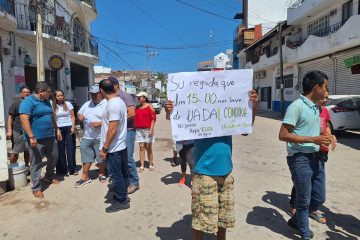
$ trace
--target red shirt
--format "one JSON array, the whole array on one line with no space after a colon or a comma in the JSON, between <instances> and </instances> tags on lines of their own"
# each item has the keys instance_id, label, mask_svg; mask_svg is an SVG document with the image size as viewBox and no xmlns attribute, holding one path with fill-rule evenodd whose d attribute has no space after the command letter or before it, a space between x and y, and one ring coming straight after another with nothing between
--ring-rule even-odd
<instances>
[{"instance_id":1,"label":"red shirt","mask_svg":"<svg viewBox=\"0 0 360 240\"><path fill-rule=\"evenodd\" d=\"M154 121L155 123L156 119L156 113L148 106L149 107L141 108L136 108L135 113L134 121L135 125L135 128L145 129L149 129L151 126L151 122Z\"/></svg>"},{"instance_id":2,"label":"red shirt","mask_svg":"<svg viewBox=\"0 0 360 240\"><path fill-rule=\"evenodd\" d=\"M327 124L330 120L330 115L328 111L325 107L321 107L320 120L320 133L321 135L325 135L326 133ZM329 148L325 146L320 146L320 151L324 152L328 152L329 150Z\"/></svg>"}]
</instances>

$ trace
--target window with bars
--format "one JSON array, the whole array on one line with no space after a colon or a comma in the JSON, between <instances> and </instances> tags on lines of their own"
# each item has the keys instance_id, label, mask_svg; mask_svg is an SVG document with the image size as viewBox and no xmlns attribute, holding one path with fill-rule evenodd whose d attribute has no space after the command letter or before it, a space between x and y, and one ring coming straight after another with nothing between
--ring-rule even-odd
<instances>
[{"instance_id":1,"label":"window with bars","mask_svg":"<svg viewBox=\"0 0 360 240\"><path fill-rule=\"evenodd\" d=\"M342 13L342 21L343 25L352 15L353 11L353 0L349 1L347 3L343 4Z\"/></svg>"},{"instance_id":2,"label":"window with bars","mask_svg":"<svg viewBox=\"0 0 360 240\"><path fill-rule=\"evenodd\" d=\"M284 88L293 88L293 74L289 74L291 75L287 75L283 76L284 80ZM276 89L281 89L281 81L280 77L277 77L276 80Z\"/></svg>"},{"instance_id":3,"label":"window with bars","mask_svg":"<svg viewBox=\"0 0 360 240\"><path fill-rule=\"evenodd\" d=\"M326 36L329 28L329 15L326 15L308 24L308 35L313 35L321 37Z\"/></svg>"}]
</instances>

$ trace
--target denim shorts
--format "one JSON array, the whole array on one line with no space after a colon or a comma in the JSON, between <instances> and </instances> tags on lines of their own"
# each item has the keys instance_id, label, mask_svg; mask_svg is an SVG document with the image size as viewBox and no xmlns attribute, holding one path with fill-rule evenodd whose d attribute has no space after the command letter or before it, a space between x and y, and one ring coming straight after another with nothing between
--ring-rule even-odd
<instances>
[{"instance_id":1,"label":"denim shorts","mask_svg":"<svg viewBox=\"0 0 360 240\"><path fill-rule=\"evenodd\" d=\"M96 161L97 163L101 163L104 161L100 158L99 153L99 151L100 139L85 139L83 138L80 145L81 161L83 163L93 163Z\"/></svg>"},{"instance_id":2,"label":"denim shorts","mask_svg":"<svg viewBox=\"0 0 360 240\"><path fill-rule=\"evenodd\" d=\"M227 228L231 228L235 226L234 197L233 185L234 179L231 174L224 176L220 176L218 177L195 174L193 179L192 188L192 228L207 233L215 233L218 231L218 227Z\"/></svg>"}]
</instances>

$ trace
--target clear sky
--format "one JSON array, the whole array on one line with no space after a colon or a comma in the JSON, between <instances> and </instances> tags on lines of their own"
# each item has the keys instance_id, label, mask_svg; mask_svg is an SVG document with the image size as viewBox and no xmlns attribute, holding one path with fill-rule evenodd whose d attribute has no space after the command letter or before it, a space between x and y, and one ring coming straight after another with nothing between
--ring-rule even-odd
<instances>
[{"instance_id":1,"label":"clear sky","mask_svg":"<svg viewBox=\"0 0 360 240\"><path fill-rule=\"evenodd\" d=\"M92 32L97 38L99 44L100 58L99 65L107 66L115 70L147 70L146 55L146 45L152 46L148 49L152 52L158 52L157 56L150 57L150 70L156 72L170 72L195 71L197 63L201 61L210 60L215 55L228 49L232 49L232 42L234 31L240 22L232 19L235 14L241 11L241 0L120 0L97 0L97 7L98 17L92 24ZM213 34L211 45L210 30Z\"/></svg>"}]
</instances>

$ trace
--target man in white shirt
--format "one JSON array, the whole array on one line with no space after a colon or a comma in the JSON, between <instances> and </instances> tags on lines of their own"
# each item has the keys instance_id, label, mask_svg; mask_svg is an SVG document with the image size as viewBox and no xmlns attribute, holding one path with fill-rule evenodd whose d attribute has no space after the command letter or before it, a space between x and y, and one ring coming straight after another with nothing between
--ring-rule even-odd
<instances>
[{"instance_id":1,"label":"man in white shirt","mask_svg":"<svg viewBox=\"0 0 360 240\"><path fill-rule=\"evenodd\" d=\"M91 182L89 175L90 168L92 163L96 162L99 169L99 182L106 182L105 171L106 166L102 159L100 158L99 153L100 137L103 114L107 101L103 99L98 86L95 85L90 88L91 100L85 103L80 109L77 114L79 121L83 122L84 130L84 134L80 146L81 157L81 161L83 165L83 169L81 179L77 181L74 186L76 189L86 184Z\"/></svg>"},{"instance_id":2,"label":"man in white shirt","mask_svg":"<svg viewBox=\"0 0 360 240\"><path fill-rule=\"evenodd\" d=\"M115 194L113 197L114 203L105 210L109 213L130 208L130 205L127 190L129 185L129 181L126 143L127 125L127 112L125 103L118 97L111 81L106 78L99 83L100 92L104 98L108 101L104 111L101 129L100 148L99 156L104 160L108 160L107 165L114 187Z\"/></svg>"}]
</instances>

